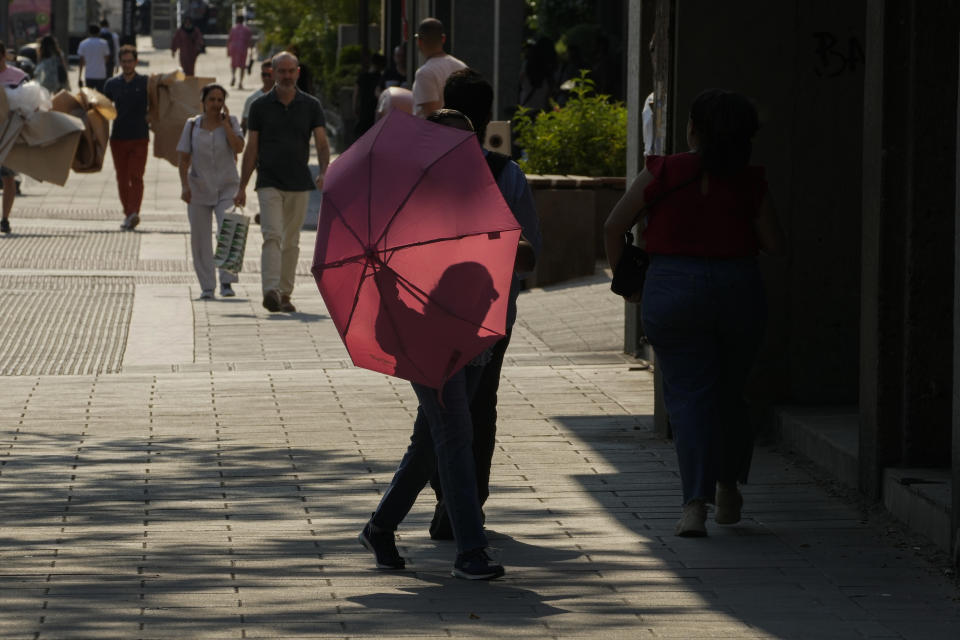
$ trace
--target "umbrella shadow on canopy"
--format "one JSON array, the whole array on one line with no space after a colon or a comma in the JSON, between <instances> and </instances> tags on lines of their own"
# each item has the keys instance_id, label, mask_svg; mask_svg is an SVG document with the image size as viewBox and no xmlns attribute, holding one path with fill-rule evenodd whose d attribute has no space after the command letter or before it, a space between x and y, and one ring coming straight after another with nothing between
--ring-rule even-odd
<instances>
[{"instance_id":1,"label":"umbrella shadow on canopy","mask_svg":"<svg viewBox=\"0 0 960 640\"><path fill-rule=\"evenodd\" d=\"M482 325L491 307L500 296L487 269L477 262L463 262L447 267L433 291L427 294L383 263L375 272L374 279L381 294L380 310L375 323L376 340L385 354L393 357L393 375L406 379L422 378L427 375L426 369L434 365L443 366L444 378L449 377L463 356L459 345L473 343L476 339L497 335L496 331ZM416 335L410 335L405 328L418 327ZM449 360L445 363L435 363L436 358ZM384 360L385 367L390 367L391 362Z\"/></svg>"}]
</instances>

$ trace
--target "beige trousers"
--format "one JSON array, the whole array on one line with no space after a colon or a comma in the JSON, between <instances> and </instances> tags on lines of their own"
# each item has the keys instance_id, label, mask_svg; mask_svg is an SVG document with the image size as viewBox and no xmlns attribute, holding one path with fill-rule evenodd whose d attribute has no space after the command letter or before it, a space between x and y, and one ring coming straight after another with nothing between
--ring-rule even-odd
<instances>
[{"instance_id":1,"label":"beige trousers","mask_svg":"<svg viewBox=\"0 0 960 640\"><path fill-rule=\"evenodd\" d=\"M291 295L293 291L299 254L300 231L305 219L309 195L309 191L284 191L274 188L262 188L257 190L260 211L261 231L263 239L261 260L262 288L264 294L270 291L279 291L281 295Z\"/></svg>"}]
</instances>

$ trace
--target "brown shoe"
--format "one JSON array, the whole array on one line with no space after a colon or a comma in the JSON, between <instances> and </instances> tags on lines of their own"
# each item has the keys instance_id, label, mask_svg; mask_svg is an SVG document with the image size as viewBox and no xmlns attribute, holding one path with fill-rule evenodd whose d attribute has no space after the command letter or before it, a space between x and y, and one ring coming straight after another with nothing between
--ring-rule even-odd
<instances>
[{"instance_id":1,"label":"brown shoe","mask_svg":"<svg viewBox=\"0 0 960 640\"><path fill-rule=\"evenodd\" d=\"M283 294L280 299L280 311L285 312L291 313L296 312L296 307L292 303L289 295Z\"/></svg>"},{"instance_id":2,"label":"brown shoe","mask_svg":"<svg viewBox=\"0 0 960 640\"><path fill-rule=\"evenodd\" d=\"M271 312L277 312L281 310L281 301L279 291L274 290L265 292L262 304L264 308Z\"/></svg>"}]
</instances>

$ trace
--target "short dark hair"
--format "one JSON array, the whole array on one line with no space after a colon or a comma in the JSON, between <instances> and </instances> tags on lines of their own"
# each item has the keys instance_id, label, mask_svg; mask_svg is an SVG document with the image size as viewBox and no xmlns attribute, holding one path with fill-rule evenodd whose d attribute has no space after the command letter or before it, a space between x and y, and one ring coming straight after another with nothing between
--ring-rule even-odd
<instances>
[{"instance_id":1,"label":"short dark hair","mask_svg":"<svg viewBox=\"0 0 960 640\"><path fill-rule=\"evenodd\" d=\"M238 14L236 18L236 22L237 24L241 24L245 21L245 17L241 14Z\"/></svg>"},{"instance_id":2,"label":"short dark hair","mask_svg":"<svg viewBox=\"0 0 960 640\"><path fill-rule=\"evenodd\" d=\"M263 61L260 66L261 70L266 69L268 68L272 70L273 66L272 58L267 60Z\"/></svg>"},{"instance_id":3,"label":"short dark hair","mask_svg":"<svg viewBox=\"0 0 960 640\"><path fill-rule=\"evenodd\" d=\"M457 120L466 125L468 131L475 131L474 125L469 117L461 111L453 109L443 108L430 113L425 119L429 121L443 125L445 120Z\"/></svg>"},{"instance_id":4,"label":"short dark hair","mask_svg":"<svg viewBox=\"0 0 960 640\"><path fill-rule=\"evenodd\" d=\"M415 35L419 39L429 44L435 44L440 42L445 34L444 24L439 19L431 17L427 17L420 22Z\"/></svg>"},{"instance_id":5,"label":"short dark hair","mask_svg":"<svg viewBox=\"0 0 960 640\"><path fill-rule=\"evenodd\" d=\"M100 24L99 22L100 27L109 27L109 21L105 18L103 19L101 19Z\"/></svg>"},{"instance_id":6,"label":"short dark hair","mask_svg":"<svg viewBox=\"0 0 960 640\"><path fill-rule=\"evenodd\" d=\"M489 82L478 72L469 68L465 68L452 73L447 79L443 91L444 107L462 112L470 119L480 140L484 139L486 128L491 118L491 110L493 102L493 89Z\"/></svg>"},{"instance_id":7,"label":"short dark hair","mask_svg":"<svg viewBox=\"0 0 960 640\"><path fill-rule=\"evenodd\" d=\"M752 151L752 138L759 128L759 120L756 108L748 98L735 92L717 89L709 89L699 94L691 105L690 114L690 121L699 141L699 150L704 170L719 175L731 175L743 169L749 162Z\"/></svg>"},{"instance_id":8,"label":"short dark hair","mask_svg":"<svg viewBox=\"0 0 960 640\"><path fill-rule=\"evenodd\" d=\"M118 59L123 57L126 54L131 54L136 61L138 58L138 54L137 50L135 46L129 44L125 44L120 47L118 51Z\"/></svg>"},{"instance_id":9,"label":"short dark hair","mask_svg":"<svg viewBox=\"0 0 960 640\"><path fill-rule=\"evenodd\" d=\"M88 34L91 35L98 35L100 32L100 27L96 24L90 24L88 27Z\"/></svg>"},{"instance_id":10,"label":"short dark hair","mask_svg":"<svg viewBox=\"0 0 960 640\"><path fill-rule=\"evenodd\" d=\"M223 93L224 99L228 96L226 89L221 85L217 83L210 83L201 88L201 101L205 101L211 91L215 90L219 90Z\"/></svg>"}]
</instances>

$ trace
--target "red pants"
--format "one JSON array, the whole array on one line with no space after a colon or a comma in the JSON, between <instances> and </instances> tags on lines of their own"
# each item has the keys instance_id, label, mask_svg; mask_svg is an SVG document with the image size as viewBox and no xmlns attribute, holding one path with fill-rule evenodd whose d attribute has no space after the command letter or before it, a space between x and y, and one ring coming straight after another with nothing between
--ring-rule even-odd
<instances>
[{"instance_id":1,"label":"red pants","mask_svg":"<svg viewBox=\"0 0 960 640\"><path fill-rule=\"evenodd\" d=\"M143 178L147 157L149 139L134 139L132 140L111 140L110 145L117 178L119 195L125 216L129 216L140 211L144 188Z\"/></svg>"}]
</instances>

